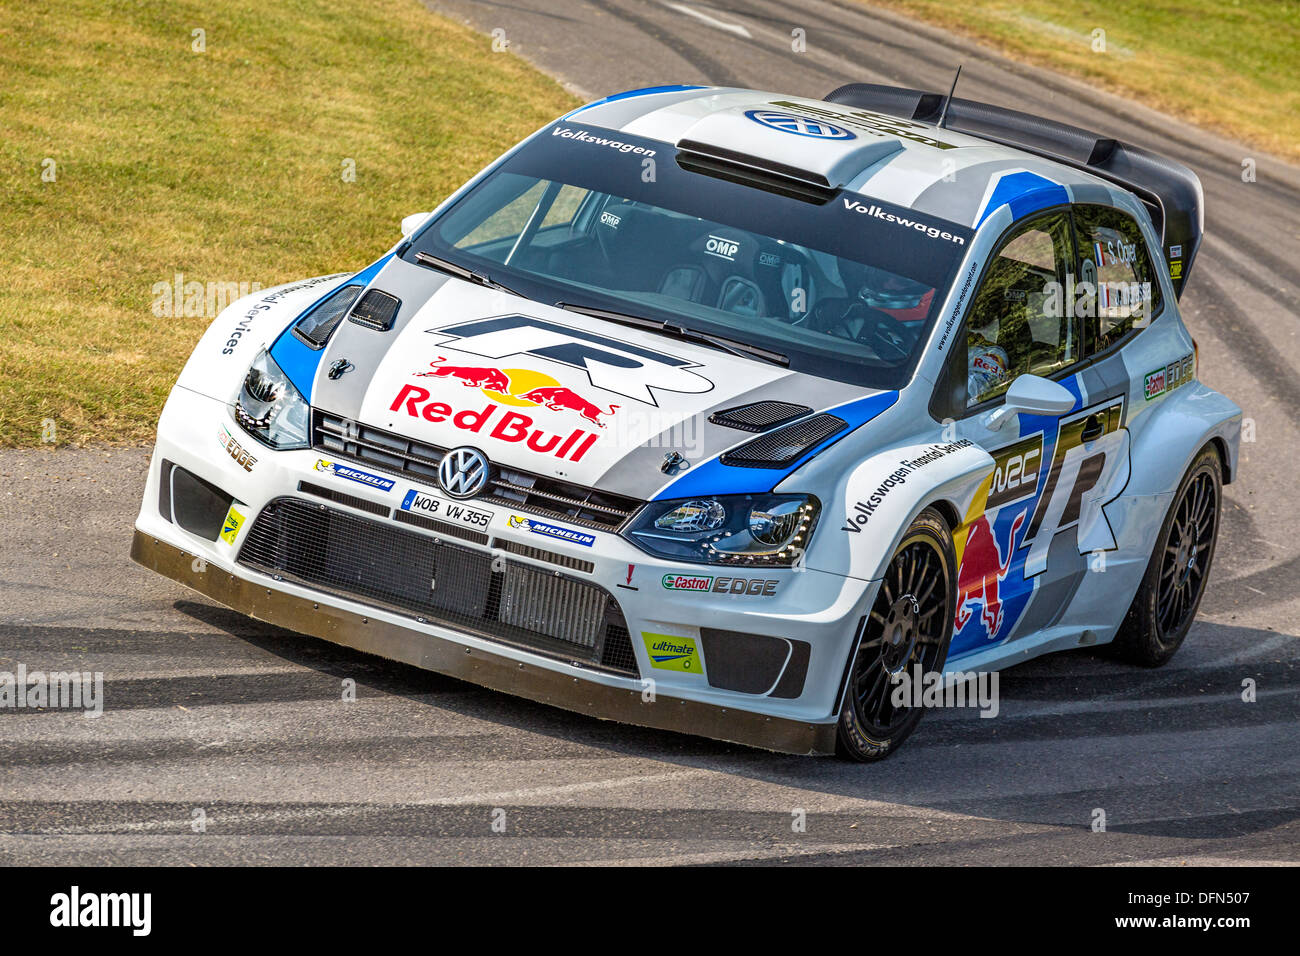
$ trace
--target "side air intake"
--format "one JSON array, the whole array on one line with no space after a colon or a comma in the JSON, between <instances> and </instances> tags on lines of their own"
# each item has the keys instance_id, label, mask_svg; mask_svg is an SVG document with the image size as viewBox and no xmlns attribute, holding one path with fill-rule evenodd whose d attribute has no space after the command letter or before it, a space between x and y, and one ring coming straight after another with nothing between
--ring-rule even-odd
<instances>
[{"instance_id":1,"label":"side air intake","mask_svg":"<svg viewBox=\"0 0 1300 956\"><path fill-rule=\"evenodd\" d=\"M803 457L806 452L848 427L847 421L825 412L772 430L722 455L719 460L722 464L731 466L772 469L786 467Z\"/></svg>"}]
</instances>

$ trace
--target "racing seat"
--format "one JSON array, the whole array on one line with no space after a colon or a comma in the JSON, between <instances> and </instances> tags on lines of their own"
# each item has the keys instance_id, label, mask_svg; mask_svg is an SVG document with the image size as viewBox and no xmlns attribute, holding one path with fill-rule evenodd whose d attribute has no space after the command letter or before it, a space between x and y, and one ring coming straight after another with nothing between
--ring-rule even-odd
<instances>
[{"instance_id":1,"label":"racing seat","mask_svg":"<svg viewBox=\"0 0 1300 956\"><path fill-rule=\"evenodd\" d=\"M736 315L763 316L768 314L767 296L754 278L759 251L759 241L750 234L731 229L719 229L717 233L696 237L687 248L687 256L665 271L657 289L662 294L716 308Z\"/></svg>"},{"instance_id":2,"label":"racing seat","mask_svg":"<svg viewBox=\"0 0 1300 956\"><path fill-rule=\"evenodd\" d=\"M596 257L586 257L580 262L581 270L572 277L588 282L592 275L592 260L599 261L604 267L599 278L611 288L641 291L655 291L659 284L657 278L665 273L683 248L698 231L698 222L691 220L677 220L649 211L636 202L623 200L607 204L593 227L594 238L601 254Z\"/></svg>"}]
</instances>

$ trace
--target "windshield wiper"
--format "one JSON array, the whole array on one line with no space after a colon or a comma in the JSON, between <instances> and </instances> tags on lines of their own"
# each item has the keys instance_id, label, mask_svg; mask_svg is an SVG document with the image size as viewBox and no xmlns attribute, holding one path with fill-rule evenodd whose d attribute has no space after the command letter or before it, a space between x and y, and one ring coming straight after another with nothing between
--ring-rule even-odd
<instances>
[{"instance_id":1,"label":"windshield wiper","mask_svg":"<svg viewBox=\"0 0 1300 956\"><path fill-rule=\"evenodd\" d=\"M460 265L449 260L423 252L417 252L414 257L417 263L434 268L459 278L476 283L484 287L522 297L523 294L501 283L494 280L489 276Z\"/></svg>"},{"instance_id":2,"label":"windshield wiper","mask_svg":"<svg viewBox=\"0 0 1300 956\"><path fill-rule=\"evenodd\" d=\"M789 359L786 355L741 341L661 321L609 310L557 301L556 307L601 319L661 333L685 340L705 343L738 356L757 358L784 367L789 367Z\"/></svg>"}]
</instances>

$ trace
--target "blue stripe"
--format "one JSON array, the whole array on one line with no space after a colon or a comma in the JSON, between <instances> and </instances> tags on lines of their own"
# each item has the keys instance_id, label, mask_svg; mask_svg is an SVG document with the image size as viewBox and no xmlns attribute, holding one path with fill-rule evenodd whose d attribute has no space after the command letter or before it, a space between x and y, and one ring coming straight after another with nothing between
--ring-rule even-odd
<instances>
[{"instance_id":1,"label":"blue stripe","mask_svg":"<svg viewBox=\"0 0 1300 956\"><path fill-rule=\"evenodd\" d=\"M976 224L977 228L990 215L1005 204L1010 206L1014 221L1041 209L1070 202L1069 194L1065 187L1040 175L1026 171L1003 175L997 183Z\"/></svg>"},{"instance_id":2,"label":"blue stripe","mask_svg":"<svg viewBox=\"0 0 1300 956\"><path fill-rule=\"evenodd\" d=\"M774 469L749 468L725 465L715 457L692 467L658 493L653 500L665 500L710 495L739 494L756 494L769 492L805 463L830 446L851 434L854 430L870 421L897 401L899 394L896 390L879 393L838 406L823 410L845 420L849 426L817 445L791 466Z\"/></svg>"},{"instance_id":3,"label":"blue stripe","mask_svg":"<svg viewBox=\"0 0 1300 956\"><path fill-rule=\"evenodd\" d=\"M325 349L312 349L291 333L293 325L335 291L349 284L368 285L393 255L389 253L320 297L300 313L282 332L271 347L270 354L272 358L307 401L311 401L314 379Z\"/></svg>"},{"instance_id":4,"label":"blue stripe","mask_svg":"<svg viewBox=\"0 0 1300 956\"><path fill-rule=\"evenodd\" d=\"M666 85L632 90L613 94L596 101L584 105L561 117L566 120L579 113L594 107L619 100L659 93L685 91L706 88L698 85Z\"/></svg>"}]
</instances>

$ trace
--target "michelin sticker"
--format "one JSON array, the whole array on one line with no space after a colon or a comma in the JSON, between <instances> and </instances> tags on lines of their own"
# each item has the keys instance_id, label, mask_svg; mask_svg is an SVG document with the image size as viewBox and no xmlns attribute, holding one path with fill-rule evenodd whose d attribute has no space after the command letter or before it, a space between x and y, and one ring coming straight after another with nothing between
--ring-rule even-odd
<instances>
[{"instance_id":1,"label":"michelin sticker","mask_svg":"<svg viewBox=\"0 0 1300 956\"><path fill-rule=\"evenodd\" d=\"M394 486L395 482L377 475L334 462L325 460L317 460L315 470L353 481L370 487L376 490L386 492L391 490Z\"/></svg>"},{"instance_id":2,"label":"michelin sticker","mask_svg":"<svg viewBox=\"0 0 1300 956\"><path fill-rule=\"evenodd\" d=\"M524 517L518 516L512 516L508 519L510 527L588 547L593 546L596 540L594 535L559 526L552 525Z\"/></svg>"}]
</instances>

